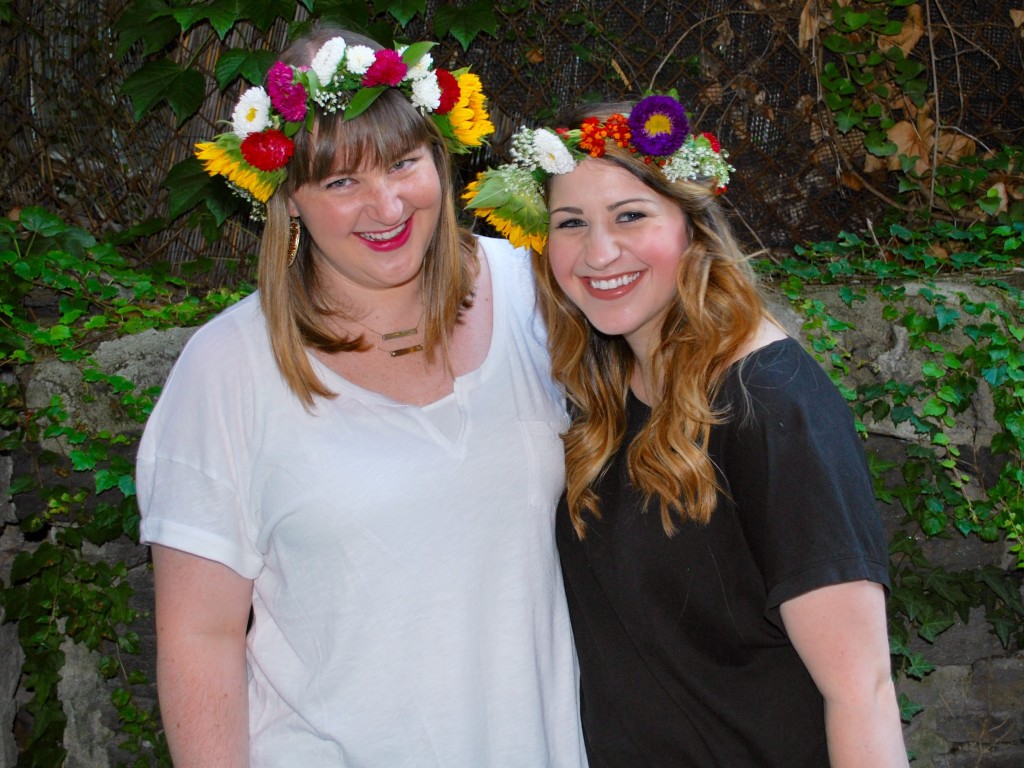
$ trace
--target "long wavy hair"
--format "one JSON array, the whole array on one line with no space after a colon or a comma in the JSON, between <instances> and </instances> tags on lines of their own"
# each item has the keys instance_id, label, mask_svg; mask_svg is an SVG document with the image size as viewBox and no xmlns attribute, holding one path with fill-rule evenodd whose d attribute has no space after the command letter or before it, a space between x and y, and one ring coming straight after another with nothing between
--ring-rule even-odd
<instances>
[{"instance_id":1,"label":"long wavy hair","mask_svg":"<svg viewBox=\"0 0 1024 768\"><path fill-rule=\"evenodd\" d=\"M258 281L260 300L277 364L285 381L307 408L312 408L315 396L335 397L316 374L306 352L310 348L328 353L367 349L363 335L343 336L331 329L331 317L347 317L345 308L324 289L319 265L311 250L309 236L302 237L294 265L288 266L289 233L288 196L304 184L319 182L341 167L387 169L418 146L429 145L441 182L442 198L439 220L425 256L421 278L424 304L424 345L428 361L440 359L448 365L450 336L463 311L470 306L478 267L474 238L457 224L450 155L443 137L432 120L420 114L403 94L392 88L383 92L369 109L349 122L336 113L316 111L311 131L300 130L294 138L294 154L288 166L288 176L267 202L267 216L260 247ZM319 48L332 37L343 36L348 45L365 45L378 50L381 46L371 39L335 27L323 26L294 41L279 58L292 66L308 65Z\"/></svg>"},{"instance_id":2,"label":"long wavy hair","mask_svg":"<svg viewBox=\"0 0 1024 768\"><path fill-rule=\"evenodd\" d=\"M689 237L676 278L676 299L664 319L653 361L654 380L663 383L648 421L628 447L627 461L630 480L648 500L658 499L663 529L670 537L677 529L677 519L707 523L716 507L719 488L714 466L706 451L710 428L729 416L713 404L728 369L744 343L755 333L766 311L747 257L741 252L710 180L668 182L658 167L614 146L600 159L628 171L653 190L674 202L686 216ZM563 438L566 450L567 500L573 526L580 539L585 537L587 513L600 518L599 501L594 489L623 441L626 428L625 404L634 363L632 351L622 338L597 332L557 285L546 252L532 254L541 311L547 325L554 376L565 389L573 410L572 424ZM587 114L605 118L617 112L627 115L631 104L589 105L584 113L567 117L560 125L576 125Z\"/></svg>"}]
</instances>

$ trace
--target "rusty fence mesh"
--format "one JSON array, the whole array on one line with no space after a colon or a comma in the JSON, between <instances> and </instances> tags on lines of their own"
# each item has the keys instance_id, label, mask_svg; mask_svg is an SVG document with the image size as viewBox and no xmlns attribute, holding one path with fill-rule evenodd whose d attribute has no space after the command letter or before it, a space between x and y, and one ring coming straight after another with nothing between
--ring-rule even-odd
<instances>
[{"instance_id":1,"label":"rusty fence mesh","mask_svg":"<svg viewBox=\"0 0 1024 768\"><path fill-rule=\"evenodd\" d=\"M468 158L459 170L464 178L501 155L504 140L518 127L582 100L634 98L649 87L677 88L697 126L717 133L738 170L726 198L741 238L748 247L785 252L795 243L833 238L840 229L860 231L885 209L880 195L850 189L842 177L846 165L863 164L861 142L828 129L813 57L822 55L820 47L798 45L798 27L805 0L677 2L669 0L577 0L558 4L539 0L497 4L498 36L480 35L466 52L450 41L435 51L435 60L447 67L470 65L481 77L496 109L498 129L491 148ZM289 31L282 21L263 34L253 28L234 31L222 42L202 27L183 36L171 54L180 61L193 61L209 75L207 98L200 111L179 127L167 108L136 121L118 86L143 61L137 49L119 58L113 25L127 4L124 0L14 1L12 22L0 24L0 61L4 84L0 94L0 209L5 214L27 205L42 205L101 236L166 212L166 191L159 186L170 167L189 155L193 142L219 132L215 122L227 118L241 85L220 94L211 75L220 50L244 45L281 49ZM980 150L1024 142L1024 35L1012 20L1013 2L979 0L961 4L930 0L931 33L912 53L930 66L942 121L977 140ZM236 273L251 275L258 227L246 220L228 222L219 241L209 244L185 217L144 241L137 255L183 263L202 257L214 260L213 281L225 280ZM431 38L430 19L439 3L428 0L426 17L417 17L401 34L412 39ZM868 187L891 193L890 178L864 175Z\"/></svg>"}]
</instances>

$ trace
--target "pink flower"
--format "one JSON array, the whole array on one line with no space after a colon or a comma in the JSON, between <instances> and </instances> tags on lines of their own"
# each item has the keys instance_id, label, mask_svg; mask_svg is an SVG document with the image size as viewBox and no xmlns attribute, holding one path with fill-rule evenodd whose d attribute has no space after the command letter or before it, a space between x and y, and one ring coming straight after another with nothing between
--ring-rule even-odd
<instances>
[{"instance_id":1,"label":"pink flower","mask_svg":"<svg viewBox=\"0 0 1024 768\"><path fill-rule=\"evenodd\" d=\"M305 117L307 109L307 94L302 85L294 82L293 69L288 65L278 61L273 66L267 74L267 90L273 106L282 116L286 121L293 122L301 121Z\"/></svg>"},{"instance_id":2,"label":"pink flower","mask_svg":"<svg viewBox=\"0 0 1024 768\"><path fill-rule=\"evenodd\" d=\"M361 82L363 87L371 87L380 85L391 86L399 85L408 71L407 65L402 61L401 56L397 51L389 49L376 51L375 59L366 72Z\"/></svg>"}]
</instances>

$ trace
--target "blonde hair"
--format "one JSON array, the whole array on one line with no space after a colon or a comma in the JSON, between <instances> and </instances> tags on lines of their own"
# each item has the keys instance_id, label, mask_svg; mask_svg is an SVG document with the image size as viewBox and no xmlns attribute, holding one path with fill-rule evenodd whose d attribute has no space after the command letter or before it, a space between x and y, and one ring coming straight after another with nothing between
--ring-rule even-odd
<instances>
[{"instance_id":1,"label":"blonde hair","mask_svg":"<svg viewBox=\"0 0 1024 768\"><path fill-rule=\"evenodd\" d=\"M316 111L311 131L300 130L294 137L295 152L288 166L288 176L267 203L267 218L260 246L258 283L261 304L278 368L283 378L308 409L312 407L315 396L335 397L316 374L307 355L307 347L328 353L367 349L363 336L347 337L336 334L328 322L332 316L345 316L343 309L326 294L308 236L302 237L294 265L288 266L289 234L288 195L305 184L324 179L340 167L386 169L417 147L428 144L441 182L442 200L438 223L424 259L422 278L424 309L424 345L428 361L449 361L449 338L463 311L470 306L478 266L475 241L457 222L450 156L443 137L432 120L421 115L401 92L390 89L383 92L369 109L349 122L338 114ZM317 50L329 39L342 35L348 44L381 48L374 40L326 25L295 41L279 58L292 66L308 64Z\"/></svg>"},{"instance_id":2,"label":"blonde hair","mask_svg":"<svg viewBox=\"0 0 1024 768\"><path fill-rule=\"evenodd\" d=\"M675 518L706 523L716 507L718 486L715 469L706 451L710 428L728 415L715 409L714 401L727 371L743 344L753 335L766 312L750 264L736 242L710 180L669 182L657 167L618 147L609 147L603 160L626 170L655 191L676 203L686 216L689 239L676 276L676 299L664 320L654 358L655 381L664 382L649 419L628 448L627 461L630 480L649 501L658 498L662 525L668 536L676 532ZM567 497L571 520L578 537L585 537L585 513L601 517L595 486L624 439L626 428L625 404L634 363L632 352L623 339L598 333L557 285L546 252L532 255L541 311L547 324L554 376L564 387L574 411L572 425L563 437L566 451ZM590 107L587 113L605 117L615 112L628 113L628 105ZM561 123L574 126L580 120Z\"/></svg>"}]
</instances>

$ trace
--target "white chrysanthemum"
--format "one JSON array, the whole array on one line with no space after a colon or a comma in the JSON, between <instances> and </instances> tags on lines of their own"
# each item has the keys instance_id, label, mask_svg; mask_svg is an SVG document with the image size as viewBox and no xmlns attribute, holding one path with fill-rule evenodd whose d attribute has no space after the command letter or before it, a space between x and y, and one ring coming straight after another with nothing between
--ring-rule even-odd
<instances>
[{"instance_id":1,"label":"white chrysanthemum","mask_svg":"<svg viewBox=\"0 0 1024 768\"><path fill-rule=\"evenodd\" d=\"M346 57L347 69L352 73L358 75L364 75L375 60L375 52L367 46L358 45L348 47Z\"/></svg>"},{"instance_id":2,"label":"white chrysanthemum","mask_svg":"<svg viewBox=\"0 0 1024 768\"><path fill-rule=\"evenodd\" d=\"M268 127L271 104L269 97L265 89L261 86L248 89L241 96L232 114L233 130L240 139L244 139L251 133L259 133Z\"/></svg>"},{"instance_id":3,"label":"white chrysanthemum","mask_svg":"<svg viewBox=\"0 0 1024 768\"><path fill-rule=\"evenodd\" d=\"M563 174L572 172L576 168L576 163L568 149L558 136L548 130L536 130L533 138L534 152L537 163L542 169L551 174Z\"/></svg>"},{"instance_id":4,"label":"white chrysanthemum","mask_svg":"<svg viewBox=\"0 0 1024 768\"><path fill-rule=\"evenodd\" d=\"M435 110L440 106L441 96L441 90L436 75L428 72L428 76L422 77L413 81L412 86L412 93L411 100L413 105L424 111L431 112Z\"/></svg>"},{"instance_id":5,"label":"white chrysanthemum","mask_svg":"<svg viewBox=\"0 0 1024 768\"><path fill-rule=\"evenodd\" d=\"M328 86L336 73L345 55L346 43L343 37L336 37L327 41L320 49L314 57L311 63L311 68L315 73L321 86Z\"/></svg>"},{"instance_id":6,"label":"white chrysanthemum","mask_svg":"<svg viewBox=\"0 0 1024 768\"><path fill-rule=\"evenodd\" d=\"M422 56L417 63L409 68L406 75L406 79L415 81L424 78L431 73L431 69L433 65L433 61L432 57L429 53Z\"/></svg>"}]
</instances>

